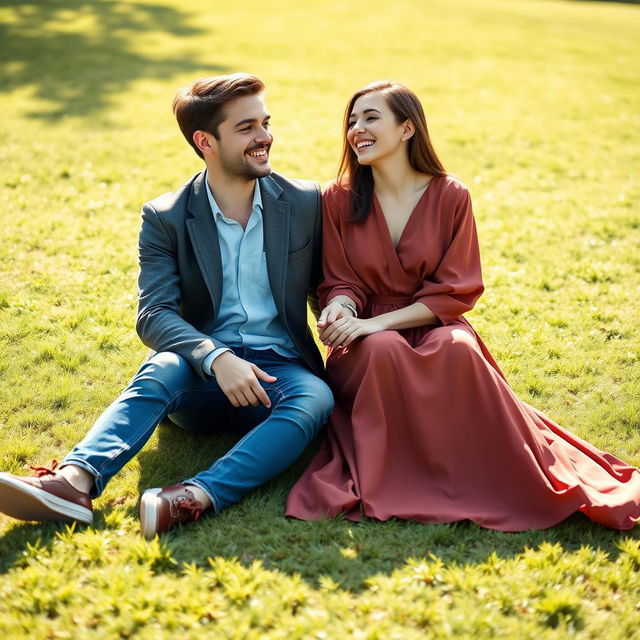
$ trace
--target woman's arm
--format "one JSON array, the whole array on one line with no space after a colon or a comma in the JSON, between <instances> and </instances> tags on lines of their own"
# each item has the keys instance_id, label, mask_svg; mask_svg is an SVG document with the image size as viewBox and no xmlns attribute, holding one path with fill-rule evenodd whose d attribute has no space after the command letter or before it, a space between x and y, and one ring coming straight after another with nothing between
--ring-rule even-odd
<instances>
[{"instance_id":1,"label":"woman's arm","mask_svg":"<svg viewBox=\"0 0 640 640\"><path fill-rule=\"evenodd\" d=\"M344 244L341 219L346 215L345 210L348 205L348 193L333 182L323 191L322 198L323 222L323 269L324 279L318 290L321 307L327 308L333 300L349 301L355 306L356 310L363 308L366 302L367 288L354 270L350 261L347 256L347 250Z\"/></svg>"},{"instance_id":2,"label":"woman's arm","mask_svg":"<svg viewBox=\"0 0 640 640\"><path fill-rule=\"evenodd\" d=\"M366 319L357 318L350 315L342 317L327 325L324 331L320 332L320 338L325 345L333 347L340 346L346 347L357 338L381 331L406 329L420 326L440 324L437 317L424 303L414 303L406 307Z\"/></svg>"}]
</instances>

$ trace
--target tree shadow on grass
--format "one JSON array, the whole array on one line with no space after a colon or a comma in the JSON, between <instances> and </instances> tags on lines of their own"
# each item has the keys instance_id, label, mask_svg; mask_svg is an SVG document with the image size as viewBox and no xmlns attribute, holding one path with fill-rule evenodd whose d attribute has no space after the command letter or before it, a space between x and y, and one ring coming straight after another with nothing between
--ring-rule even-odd
<instances>
[{"instance_id":1,"label":"tree shadow on grass","mask_svg":"<svg viewBox=\"0 0 640 640\"><path fill-rule=\"evenodd\" d=\"M163 78L203 67L202 52L188 48L188 37L202 33L202 29L189 25L189 14L172 7L141 2L121 3L108 0L49 0L45 1L0 0L0 7L9 17L0 23L0 91L5 92L26 86L30 87L35 95L51 106L29 116L45 119L55 120L67 115L84 116L94 114L108 107L113 96L127 90L128 85L141 78ZM157 54L144 54L133 45L139 38L149 38L150 34L158 38ZM186 44L170 54L162 53L168 35L171 39L184 38ZM223 71L225 67L218 65L206 65L213 72Z\"/></svg>"}]
</instances>

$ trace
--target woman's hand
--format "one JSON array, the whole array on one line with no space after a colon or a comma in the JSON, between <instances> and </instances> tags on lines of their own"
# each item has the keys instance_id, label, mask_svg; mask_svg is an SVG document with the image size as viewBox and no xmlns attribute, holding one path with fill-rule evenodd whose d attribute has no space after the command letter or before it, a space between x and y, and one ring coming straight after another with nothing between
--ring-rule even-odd
<instances>
[{"instance_id":1,"label":"woman's hand","mask_svg":"<svg viewBox=\"0 0 640 640\"><path fill-rule=\"evenodd\" d=\"M348 312L348 316L342 317L329 324L320 332L319 336L324 345L332 347L342 346L347 347L357 338L386 330L377 317L367 319L355 318Z\"/></svg>"},{"instance_id":2,"label":"woman's hand","mask_svg":"<svg viewBox=\"0 0 640 640\"><path fill-rule=\"evenodd\" d=\"M319 337L323 344L330 347L349 346L355 339L381 331L406 329L419 326L436 325L441 324L438 318L425 304L416 302L400 309L380 314L371 318L365 319L354 317L353 313L347 308L342 306L342 301L347 301L350 305L354 304L352 300L345 296L340 296L331 300L322 312L318 322Z\"/></svg>"}]
</instances>

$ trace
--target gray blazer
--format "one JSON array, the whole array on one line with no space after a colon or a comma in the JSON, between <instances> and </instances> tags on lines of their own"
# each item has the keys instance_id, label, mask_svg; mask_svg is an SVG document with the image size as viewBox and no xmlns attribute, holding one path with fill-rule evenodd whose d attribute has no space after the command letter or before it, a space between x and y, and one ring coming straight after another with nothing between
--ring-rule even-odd
<instances>
[{"instance_id":1,"label":"gray blazer","mask_svg":"<svg viewBox=\"0 0 640 640\"><path fill-rule=\"evenodd\" d=\"M144 205L142 209L142 224L139 237L139 298L136 328L142 342L155 351L171 351L183 356L202 377L202 360L217 347L224 346L211 338L221 301L223 268L215 223L206 193L205 172L195 176L176 192L164 194ZM318 314L317 287L322 277L321 256L321 211L319 186L314 182L290 180L273 173L259 180L263 205L264 242L269 280L279 317L307 367L318 376L323 376L324 370L322 359L307 323L307 299L314 313Z\"/></svg>"}]
</instances>

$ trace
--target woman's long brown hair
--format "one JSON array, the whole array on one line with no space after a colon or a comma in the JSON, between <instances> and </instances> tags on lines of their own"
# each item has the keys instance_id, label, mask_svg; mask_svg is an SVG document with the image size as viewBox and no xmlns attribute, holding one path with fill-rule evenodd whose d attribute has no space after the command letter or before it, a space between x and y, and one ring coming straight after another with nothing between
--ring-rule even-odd
<instances>
[{"instance_id":1,"label":"woman's long brown hair","mask_svg":"<svg viewBox=\"0 0 640 640\"><path fill-rule=\"evenodd\" d=\"M371 93L380 93L385 99L399 124L409 119L414 125L415 132L408 142L408 157L411 167L415 170L431 176L444 176L446 172L431 143L424 112L418 97L408 88L400 84L388 81L378 81L365 86L356 92L351 98L346 109L344 119L344 141L337 182L350 191L350 211L349 222L363 223L367 218L371 209L373 193L373 176L371 167L359 164L356 156L347 139L350 117L354 104L359 97Z\"/></svg>"}]
</instances>

